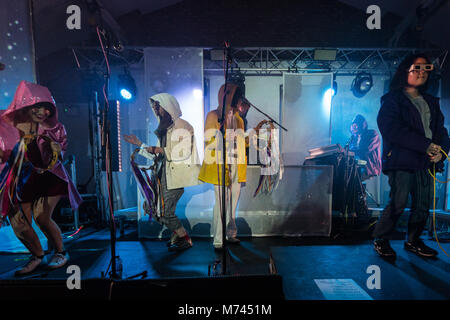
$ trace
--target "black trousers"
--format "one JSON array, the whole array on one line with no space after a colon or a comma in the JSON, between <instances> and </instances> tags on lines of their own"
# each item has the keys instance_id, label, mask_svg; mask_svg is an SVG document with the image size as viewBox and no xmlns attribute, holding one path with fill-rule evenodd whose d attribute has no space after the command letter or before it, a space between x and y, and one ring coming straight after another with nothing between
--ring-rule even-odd
<instances>
[{"instance_id":1,"label":"black trousers","mask_svg":"<svg viewBox=\"0 0 450 320\"><path fill-rule=\"evenodd\" d=\"M411 195L412 202L410 215L408 223L408 231L407 233L408 241L413 241L419 238L425 227L429 215L429 211L432 198L433 179L429 174L427 170L423 170L411 172L398 170L396 171L388 172L389 184L391 188L390 193L390 202L383 211L381 216L372 234L374 238L391 239L397 222L407 205L409 195Z\"/></svg>"}]
</instances>

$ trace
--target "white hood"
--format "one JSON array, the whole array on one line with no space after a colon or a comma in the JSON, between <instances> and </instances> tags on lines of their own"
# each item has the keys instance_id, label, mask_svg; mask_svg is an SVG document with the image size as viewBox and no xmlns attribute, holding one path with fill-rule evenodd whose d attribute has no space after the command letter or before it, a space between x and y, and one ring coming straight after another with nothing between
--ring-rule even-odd
<instances>
[{"instance_id":1,"label":"white hood","mask_svg":"<svg viewBox=\"0 0 450 320\"><path fill-rule=\"evenodd\" d=\"M183 115L182 114L182 113L178 102L175 97L167 93L160 93L155 95L154 95L150 98L152 99L159 102L160 106L167 112L168 112L171 117L173 122L174 122ZM159 117L157 117L157 118L159 122ZM152 107L153 113L154 111ZM150 104L151 106L151 101Z\"/></svg>"}]
</instances>

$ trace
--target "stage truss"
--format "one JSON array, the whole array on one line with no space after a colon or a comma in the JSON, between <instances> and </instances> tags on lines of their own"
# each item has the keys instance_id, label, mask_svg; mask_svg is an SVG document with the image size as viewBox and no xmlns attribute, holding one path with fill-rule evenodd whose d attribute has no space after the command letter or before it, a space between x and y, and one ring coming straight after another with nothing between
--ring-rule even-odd
<instances>
[{"instance_id":1,"label":"stage truss","mask_svg":"<svg viewBox=\"0 0 450 320\"><path fill-rule=\"evenodd\" d=\"M237 47L232 49L233 63L231 67L231 73L239 73L245 76L280 76L285 72L331 72L337 75L352 75L361 72L367 72L374 74L392 75L398 65L407 55L420 52L426 53L435 64L437 75L441 71L448 57L448 50L441 49L399 48L321 48L319 49L336 50L336 59L331 61L315 60L314 53L318 48L243 48ZM120 51L110 50L110 64L129 66L143 63L144 47L127 47ZM102 70L104 62L103 54L100 48L92 47L77 47L71 49L79 60L81 65L96 70ZM223 74L223 49L203 48L204 60L204 74Z\"/></svg>"},{"instance_id":2,"label":"stage truss","mask_svg":"<svg viewBox=\"0 0 450 320\"><path fill-rule=\"evenodd\" d=\"M362 72L368 72L374 74L390 74L394 72L401 61L409 54L420 52L425 52L436 65L438 72L442 69L448 54L448 50L407 48L402 49L396 48L369 48L365 49L357 48L324 48L327 50L336 50L336 58L332 61L314 60L314 53L317 48L235 48L233 55L234 62L233 67L233 71L238 71L245 75L280 75L284 72L331 72L341 75L350 75ZM204 58L204 69L205 73L222 72L222 61L209 60Z\"/></svg>"}]
</instances>

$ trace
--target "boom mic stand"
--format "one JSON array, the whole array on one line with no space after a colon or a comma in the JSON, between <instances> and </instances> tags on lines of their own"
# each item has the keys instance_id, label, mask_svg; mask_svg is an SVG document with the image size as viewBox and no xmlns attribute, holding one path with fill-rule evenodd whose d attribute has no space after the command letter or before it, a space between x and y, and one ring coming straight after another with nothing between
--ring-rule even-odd
<instances>
[{"instance_id":1,"label":"boom mic stand","mask_svg":"<svg viewBox=\"0 0 450 320\"><path fill-rule=\"evenodd\" d=\"M111 272L109 273L111 280L120 280L122 277L122 262L119 256L116 256L116 227L114 217L114 206L113 202L114 196L112 172L112 164L111 151L112 149L110 135L111 124L109 116L109 108L108 93L110 74L108 59L108 54L110 43L110 38L105 30L106 45L104 48L104 53L106 61L106 71L104 75L104 107L102 111L102 125L101 127L102 145L105 149L105 169L107 178L108 198L110 232L111 261L110 259ZM138 277L145 278L147 275L147 271L142 272L127 278L128 279L132 279ZM102 276L108 274L103 272L102 272Z\"/></svg>"},{"instance_id":2,"label":"boom mic stand","mask_svg":"<svg viewBox=\"0 0 450 320\"><path fill-rule=\"evenodd\" d=\"M282 129L287 132L288 132L288 130L276 121L271 117L262 111L245 98L244 99L245 103L249 105L249 106L253 108L257 111L262 114L270 120L270 122L272 122L276 124Z\"/></svg>"}]
</instances>

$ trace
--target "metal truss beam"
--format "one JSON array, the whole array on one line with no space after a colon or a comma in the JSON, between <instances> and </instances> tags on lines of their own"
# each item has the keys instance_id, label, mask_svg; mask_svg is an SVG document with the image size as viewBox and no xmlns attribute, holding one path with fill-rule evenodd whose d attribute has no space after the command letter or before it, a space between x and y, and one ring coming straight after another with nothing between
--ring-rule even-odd
<instances>
[{"instance_id":1,"label":"metal truss beam","mask_svg":"<svg viewBox=\"0 0 450 320\"><path fill-rule=\"evenodd\" d=\"M336 50L336 59L332 61L324 61L314 60L314 52L317 48L234 48L233 57L234 58L231 72L238 72L248 75L279 75L285 72L332 72L336 74L352 74L365 71L377 74L390 74L395 71L399 62L409 54L420 52L425 52L435 64L438 70L442 68L449 50L435 49L401 48L325 48L331 50ZM204 64L204 69L205 73L223 72L223 61L214 61L205 59Z\"/></svg>"},{"instance_id":2,"label":"metal truss beam","mask_svg":"<svg viewBox=\"0 0 450 320\"><path fill-rule=\"evenodd\" d=\"M426 53L434 63L438 74L443 67L448 55L448 50L440 49L398 48L320 48L330 50L336 50L336 58L332 61L322 61L314 59L314 52L317 48L247 48L237 47L232 50L233 60L230 73L239 73L250 76L255 75L280 76L283 72L332 72L338 75L350 75L362 72L369 72L373 74L384 74L391 75L396 69L398 65L407 55L420 52ZM125 47L123 51L110 51L110 56L113 61L109 63L129 66L133 64L142 64L144 57L144 47ZM103 54L99 47L79 47L73 49L79 55L92 67L102 67L104 62ZM209 59L208 51L216 49L204 48L204 74L223 74L223 61Z\"/></svg>"}]
</instances>

